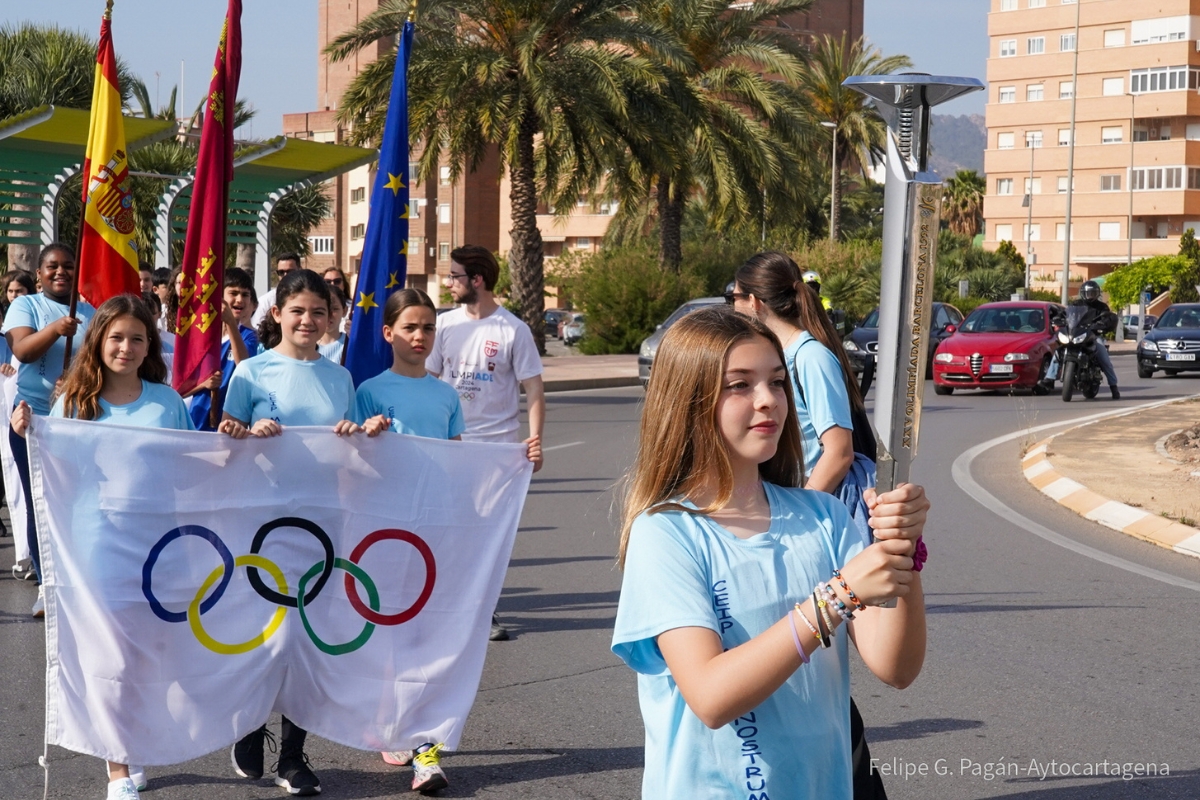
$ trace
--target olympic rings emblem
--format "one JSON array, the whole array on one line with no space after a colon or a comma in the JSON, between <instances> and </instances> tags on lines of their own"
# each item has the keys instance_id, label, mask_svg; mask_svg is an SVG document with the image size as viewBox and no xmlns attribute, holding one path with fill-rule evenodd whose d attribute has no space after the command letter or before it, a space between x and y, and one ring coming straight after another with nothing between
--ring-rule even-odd
<instances>
[{"instance_id":1,"label":"olympic rings emblem","mask_svg":"<svg viewBox=\"0 0 1200 800\"><path fill-rule=\"evenodd\" d=\"M250 553L235 558L218 534L200 525L184 525L169 531L151 549L142 569L142 590L154 614L167 623L187 622L194 636L207 649L222 655L236 655L252 651L270 639L281 625L289 608L296 608L306 633L317 648L330 655L342 655L353 652L365 645L378 625L393 626L405 623L418 615L430 599L436 580L436 563L432 551L422 538L408 531L397 529L376 530L359 542L348 559L336 557L331 539L325 531L313 522L297 517L283 517L262 525L253 539ZM195 536L210 542L222 561L206 578L185 611L169 611L155 596L152 585L154 567L166 546L185 536ZM377 585L358 564L372 545L385 540L403 541L416 549L424 563L426 574L421 593L411 606L395 614L383 614ZM245 567L250 584L259 596L278 606L260 633L245 642L228 643L217 640L205 629L201 618L222 598L237 567ZM344 587L350 604L365 621L363 629L355 638L340 644L331 644L322 640L311 627L306 610L320 595L335 568L346 572ZM279 528L296 528L312 534L324 549L324 558L312 566L299 580L295 596L290 596L286 577L278 565L259 554L268 535ZM261 577L260 569L271 577L275 587L270 589ZM357 584L366 588L367 602L363 603Z\"/></svg>"}]
</instances>

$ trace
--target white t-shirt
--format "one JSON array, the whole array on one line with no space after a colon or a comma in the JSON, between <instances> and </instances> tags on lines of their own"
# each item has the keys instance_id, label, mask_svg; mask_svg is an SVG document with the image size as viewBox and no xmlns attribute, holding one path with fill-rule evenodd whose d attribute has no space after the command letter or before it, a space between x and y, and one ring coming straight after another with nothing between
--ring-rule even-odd
<instances>
[{"instance_id":1,"label":"white t-shirt","mask_svg":"<svg viewBox=\"0 0 1200 800\"><path fill-rule=\"evenodd\" d=\"M478 320L469 318L462 307L438 316L437 334L426 363L427 369L455 388L459 395L466 428L461 438L467 441L519 442L519 383L542 374L542 365L529 326L501 306L489 316Z\"/></svg>"},{"instance_id":2,"label":"white t-shirt","mask_svg":"<svg viewBox=\"0 0 1200 800\"><path fill-rule=\"evenodd\" d=\"M270 309L275 303L276 289L271 289L260 298L255 311L251 319L252 326L256 331L268 313Z\"/></svg>"}]
</instances>

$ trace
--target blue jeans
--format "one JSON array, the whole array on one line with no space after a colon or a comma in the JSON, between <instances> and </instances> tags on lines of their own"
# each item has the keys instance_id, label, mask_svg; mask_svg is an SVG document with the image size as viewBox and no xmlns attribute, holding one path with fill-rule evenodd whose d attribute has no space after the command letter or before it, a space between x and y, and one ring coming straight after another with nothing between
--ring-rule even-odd
<instances>
[{"instance_id":1,"label":"blue jeans","mask_svg":"<svg viewBox=\"0 0 1200 800\"><path fill-rule=\"evenodd\" d=\"M1095 358L1107 380L1109 387L1117 386L1117 377L1107 348L1101 343L1097 341L1094 351ZM1050 381L1057 380L1061 359L1061 349L1053 358L1045 378Z\"/></svg>"}]
</instances>

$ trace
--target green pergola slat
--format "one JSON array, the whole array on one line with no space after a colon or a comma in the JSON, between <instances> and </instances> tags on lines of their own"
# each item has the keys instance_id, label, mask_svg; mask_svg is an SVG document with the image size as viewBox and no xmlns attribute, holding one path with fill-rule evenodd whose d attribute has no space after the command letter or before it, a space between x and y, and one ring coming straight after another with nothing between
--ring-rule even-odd
<instances>
[{"instance_id":1,"label":"green pergola slat","mask_svg":"<svg viewBox=\"0 0 1200 800\"><path fill-rule=\"evenodd\" d=\"M35 219L40 220L42 215L41 210L19 210L10 207L4 210L0 210L0 218L12 218Z\"/></svg>"}]
</instances>

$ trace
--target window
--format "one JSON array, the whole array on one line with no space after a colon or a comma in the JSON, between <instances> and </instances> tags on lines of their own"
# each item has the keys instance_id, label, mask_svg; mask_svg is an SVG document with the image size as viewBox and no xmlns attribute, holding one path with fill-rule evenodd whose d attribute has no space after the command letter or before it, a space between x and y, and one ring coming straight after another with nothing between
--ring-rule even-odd
<instances>
[{"instance_id":1,"label":"window","mask_svg":"<svg viewBox=\"0 0 1200 800\"><path fill-rule=\"evenodd\" d=\"M1105 78L1102 82L1102 94L1105 96L1119 96L1124 94L1124 83L1123 78L1117 77L1115 78Z\"/></svg>"},{"instance_id":2,"label":"window","mask_svg":"<svg viewBox=\"0 0 1200 800\"><path fill-rule=\"evenodd\" d=\"M590 250L592 245L591 237L578 237L576 240L575 245L577 249L586 249Z\"/></svg>"},{"instance_id":3,"label":"window","mask_svg":"<svg viewBox=\"0 0 1200 800\"><path fill-rule=\"evenodd\" d=\"M358 224L352 226L350 230L351 238L353 240L358 240L364 238L365 234L365 224Z\"/></svg>"},{"instance_id":4,"label":"window","mask_svg":"<svg viewBox=\"0 0 1200 800\"><path fill-rule=\"evenodd\" d=\"M1041 148L1043 143L1042 131L1027 131L1025 134L1025 146L1028 148Z\"/></svg>"},{"instance_id":5,"label":"window","mask_svg":"<svg viewBox=\"0 0 1200 800\"><path fill-rule=\"evenodd\" d=\"M1016 55L1016 39L1008 39L999 41L999 57L1011 57Z\"/></svg>"},{"instance_id":6,"label":"window","mask_svg":"<svg viewBox=\"0 0 1200 800\"><path fill-rule=\"evenodd\" d=\"M1015 86L1007 86L1005 87L1000 87L998 94L998 103L1015 103L1016 93Z\"/></svg>"},{"instance_id":7,"label":"window","mask_svg":"<svg viewBox=\"0 0 1200 800\"><path fill-rule=\"evenodd\" d=\"M1032 225L1026 224L1022 227L1023 236L1022 241L1040 241L1040 223L1033 223Z\"/></svg>"},{"instance_id":8,"label":"window","mask_svg":"<svg viewBox=\"0 0 1200 800\"><path fill-rule=\"evenodd\" d=\"M995 237L996 241L1012 241L1012 224L997 224L995 228Z\"/></svg>"},{"instance_id":9,"label":"window","mask_svg":"<svg viewBox=\"0 0 1200 800\"><path fill-rule=\"evenodd\" d=\"M1068 128L1058 129L1058 146L1069 146L1071 142L1071 130Z\"/></svg>"},{"instance_id":10,"label":"window","mask_svg":"<svg viewBox=\"0 0 1200 800\"><path fill-rule=\"evenodd\" d=\"M450 204L438 204L438 224L450 224L451 220L451 208Z\"/></svg>"},{"instance_id":11,"label":"window","mask_svg":"<svg viewBox=\"0 0 1200 800\"><path fill-rule=\"evenodd\" d=\"M428 203L427 199L419 198L411 200L410 205L410 211L409 220L420 220L422 215L422 210Z\"/></svg>"},{"instance_id":12,"label":"window","mask_svg":"<svg viewBox=\"0 0 1200 800\"><path fill-rule=\"evenodd\" d=\"M1138 45L1174 41L1187 40L1190 20L1188 16L1176 16L1174 17L1162 17L1153 19L1133 20L1131 27L1131 41L1133 45Z\"/></svg>"},{"instance_id":13,"label":"window","mask_svg":"<svg viewBox=\"0 0 1200 800\"><path fill-rule=\"evenodd\" d=\"M313 236L307 238L310 244L311 252L315 255L326 255L334 253L334 237L330 236Z\"/></svg>"},{"instance_id":14,"label":"window","mask_svg":"<svg viewBox=\"0 0 1200 800\"><path fill-rule=\"evenodd\" d=\"M1103 144L1121 143L1123 140L1123 129L1119 126L1108 126L1102 127L1101 136L1101 140Z\"/></svg>"},{"instance_id":15,"label":"window","mask_svg":"<svg viewBox=\"0 0 1200 800\"><path fill-rule=\"evenodd\" d=\"M1001 178L996 180L996 194L1001 196L1012 195L1013 191L1013 178Z\"/></svg>"},{"instance_id":16,"label":"window","mask_svg":"<svg viewBox=\"0 0 1200 800\"><path fill-rule=\"evenodd\" d=\"M442 186L449 186L451 181L450 177L451 175L451 170L449 166L439 166L439 184Z\"/></svg>"},{"instance_id":17,"label":"window","mask_svg":"<svg viewBox=\"0 0 1200 800\"><path fill-rule=\"evenodd\" d=\"M997 134L997 149L1004 150L1013 149L1015 145L1015 134L1011 132L1003 132Z\"/></svg>"},{"instance_id":18,"label":"window","mask_svg":"<svg viewBox=\"0 0 1200 800\"><path fill-rule=\"evenodd\" d=\"M1131 138L1133 142L1145 142L1149 140L1148 130L1143 127L1135 127Z\"/></svg>"},{"instance_id":19,"label":"window","mask_svg":"<svg viewBox=\"0 0 1200 800\"><path fill-rule=\"evenodd\" d=\"M438 257L440 261L450 261L450 244L447 242L439 242L438 249Z\"/></svg>"},{"instance_id":20,"label":"window","mask_svg":"<svg viewBox=\"0 0 1200 800\"><path fill-rule=\"evenodd\" d=\"M1000 11L1012 11L1017 9L1017 0L1000 0Z\"/></svg>"},{"instance_id":21,"label":"window","mask_svg":"<svg viewBox=\"0 0 1200 800\"><path fill-rule=\"evenodd\" d=\"M1121 226L1120 222L1101 222L1099 225L1099 240L1117 240L1121 238L1120 231Z\"/></svg>"},{"instance_id":22,"label":"window","mask_svg":"<svg viewBox=\"0 0 1200 800\"><path fill-rule=\"evenodd\" d=\"M1136 191L1169 190L1177 190L1183 188L1183 167L1166 167L1164 168L1139 168L1131 171L1131 188ZM1191 173L1189 169L1189 187L1190 189Z\"/></svg>"},{"instance_id":23,"label":"window","mask_svg":"<svg viewBox=\"0 0 1200 800\"><path fill-rule=\"evenodd\" d=\"M1163 169L1164 177L1164 188L1169 189L1178 189L1182 188L1182 167L1170 167Z\"/></svg>"},{"instance_id":24,"label":"window","mask_svg":"<svg viewBox=\"0 0 1200 800\"><path fill-rule=\"evenodd\" d=\"M1169 141L1171 138L1171 127L1168 125L1160 125L1158 130L1159 132L1158 140L1163 141Z\"/></svg>"},{"instance_id":25,"label":"window","mask_svg":"<svg viewBox=\"0 0 1200 800\"><path fill-rule=\"evenodd\" d=\"M1060 35L1060 52L1073 52L1076 48L1076 35L1073 33L1069 34L1064 34Z\"/></svg>"},{"instance_id":26,"label":"window","mask_svg":"<svg viewBox=\"0 0 1200 800\"><path fill-rule=\"evenodd\" d=\"M1188 189L1200 189L1200 168L1188 168Z\"/></svg>"},{"instance_id":27,"label":"window","mask_svg":"<svg viewBox=\"0 0 1200 800\"><path fill-rule=\"evenodd\" d=\"M1113 29L1111 30L1105 30L1103 36L1103 43L1105 48L1116 47L1121 47L1125 45L1125 29Z\"/></svg>"},{"instance_id":28,"label":"window","mask_svg":"<svg viewBox=\"0 0 1200 800\"><path fill-rule=\"evenodd\" d=\"M1026 101L1042 101L1044 93L1044 84L1031 84L1027 86L1026 97Z\"/></svg>"},{"instance_id":29,"label":"window","mask_svg":"<svg viewBox=\"0 0 1200 800\"><path fill-rule=\"evenodd\" d=\"M1066 227L1066 223L1056 223L1055 230L1056 236L1056 240L1060 241L1064 241L1065 237ZM1072 241L1074 238L1074 229L1072 225Z\"/></svg>"},{"instance_id":30,"label":"window","mask_svg":"<svg viewBox=\"0 0 1200 800\"><path fill-rule=\"evenodd\" d=\"M351 203L359 203L365 201L365 187L360 187L351 190Z\"/></svg>"},{"instance_id":31,"label":"window","mask_svg":"<svg viewBox=\"0 0 1200 800\"><path fill-rule=\"evenodd\" d=\"M1028 5L1029 8L1034 8L1045 7L1047 1L1043 0L1029 0Z\"/></svg>"},{"instance_id":32,"label":"window","mask_svg":"<svg viewBox=\"0 0 1200 800\"><path fill-rule=\"evenodd\" d=\"M1027 40L1027 55L1043 54L1045 51L1045 37L1029 37Z\"/></svg>"},{"instance_id":33,"label":"window","mask_svg":"<svg viewBox=\"0 0 1200 800\"><path fill-rule=\"evenodd\" d=\"M1040 177L1031 178L1027 177L1024 180L1024 194L1042 194L1042 182Z\"/></svg>"},{"instance_id":34,"label":"window","mask_svg":"<svg viewBox=\"0 0 1200 800\"><path fill-rule=\"evenodd\" d=\"M410 186L417 184L419 182L420 168L419 162L413 161L409 161L409 180Z\"/></svg>"},{"instance_id":35,"label":"window","mask_svg":"<svg viewBox=\"0 0 1200 800\"><path fill-rule=\"evenodd\" d=\"M1066 176L1059 176L1057 179L1057 193L1066 193L1068 185ZM1074 189L1074 185L1072 180L1072 189Z\"/></svg>"},{"instance_id":36,"label":"window","mask_svg":"<svg viewBox=\"0 0 1200 800\"><path fill-rule=\"evenodd\" d=\"M1071 99L1073 96L1073 90L1074 86L1073 81L1064 81L1059 83L1059 99Z\"/></svg>"},{"instance_id":37,"label":"window","mask_svg":"<svg viewBox=\"0 0 1200 800\"><path fill-rule=\"evenodd\" d=\"M421 237L414 236L409 238L408 242L407 253L408 257L419 257L422 253L422 247L424 239Z\"/></svg>"},{"instance_id":38,"label":"window","mask_svg":"<svg viewBox=\"0 0 1200 800\"><path fill-rule=\"evenodd\" d=\"M612 216L616 214L620 204L616 201L610 201L608 202L602 202L599 207L599 213L602 215Z\"/></svg>"},{"instance_id":39,"label":"window","mask_svg":"<svg viewBox=\"0 0 1200 800\"><path fill-rule=\"evenodd\" d=\"M1102 175L1100 179L1100 190L1103 192L1116 192L1121 191L1121 175Z\"/></svg>"},{"instance_id":40,"label":"window","mask_svg":"<svg viewBox=\"0 0 1200 800\"><path fill-rule=\"evenodd\" d=\"M1183 90L1200 88L1200 68L1189 68L1185 66L1173 66L1134 70L1130 72L1130 91L1135 94Z\"/></svg>"}]
</instances>

